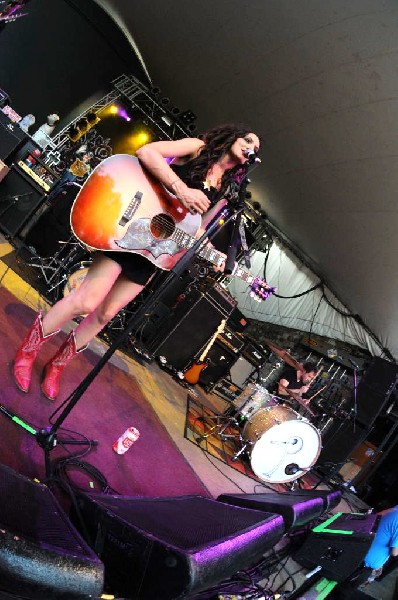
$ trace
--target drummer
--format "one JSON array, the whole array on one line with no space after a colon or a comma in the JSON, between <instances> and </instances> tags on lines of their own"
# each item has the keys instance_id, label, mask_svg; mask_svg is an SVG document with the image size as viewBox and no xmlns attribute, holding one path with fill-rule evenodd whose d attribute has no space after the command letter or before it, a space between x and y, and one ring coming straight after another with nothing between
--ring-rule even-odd
<instances>
[{"instance_id":1,"label":"drummer","mask_svg":"<svg viewBox=\"0 0 398 600\"><path fill-rule=\"evenodd\" d=\"M311 399L303 398L303 396L308 390L312 382L317 375L317 369L315 364L311 362L305 362L303 363L297 363L297 368L295 369L289 366L284 369L278 382L276 392L280 399L291 399L296 400L301 404L308 405Z\"/></svg>"}]
</instances>

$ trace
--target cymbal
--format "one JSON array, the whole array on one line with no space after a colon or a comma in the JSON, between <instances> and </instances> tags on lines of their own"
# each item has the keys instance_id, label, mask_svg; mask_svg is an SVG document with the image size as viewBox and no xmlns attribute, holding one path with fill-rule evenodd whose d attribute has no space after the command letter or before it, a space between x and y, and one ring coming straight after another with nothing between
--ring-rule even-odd
<instances>
[{"instance_id":1,"label":"cymbal","mask_svg":"<svg viewBox=\"0 0 398 600\"><path fill-rule=\"evenodd\" d=\"M287 364L297 370L302 370L302 364L292 357L290 353L276 345L272 342L266 339L266 342L271 351L284 361Z\"/></svg>"}]
</instances>

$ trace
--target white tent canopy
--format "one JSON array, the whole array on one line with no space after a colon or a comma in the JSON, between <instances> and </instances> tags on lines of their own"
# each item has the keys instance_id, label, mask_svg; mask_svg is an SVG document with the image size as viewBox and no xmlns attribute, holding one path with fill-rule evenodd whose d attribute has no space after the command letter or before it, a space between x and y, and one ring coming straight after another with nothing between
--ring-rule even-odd
<instances>
[{"instance_id":1,"label":"white tent canopy","mask_svg":"<svg viewBox=\"0 0 398 600\"><path fill-rule=\"evenodd\" d=\"M310 262L350 311L358 315L394 357L398 358L398 201L398 2L393 0L209 0L132 2L128 0L97 0L134 42L152 80L175 105L183 110L190 109L196 114L199 131L224 122L245 122L262 136L261 165L253 175L252 194L278 228ZM310 327L319 299L319 291L294 301L270 300L261 309L251 307L253 318L278 320L283 325ZM321 301L312 330L353 341L380 354L354 320L342 319ZM305 272L292 273L288 258L269 260L266 277L277 285L284 296L306 289L304 275L309 288L314 280Z\"/></svg>"},{"instance_id":2,"label":"white tent canopy","mask_svg":"<svg viewBox=\"0 0 398 600\"><path fill-rule=\"evenodd\" d=\"M306 294L302 294L320 284L320 279L284 246L277 239L272 245L268 254L258 251L252 255L250 272L254 275L266 280L270 285L277 287L277 296L272 296L260 303L248 292L247 284L237 278L233 278L229 286L230 291L238 301L238 307L247 318L263 321L342 341L368 350L372 355L381 356L383 351L367 330L352 317L343 315L350 314L346 307L323 285ZM290 298L297 295L300 297Z\"/></svg>"}]
</instances>

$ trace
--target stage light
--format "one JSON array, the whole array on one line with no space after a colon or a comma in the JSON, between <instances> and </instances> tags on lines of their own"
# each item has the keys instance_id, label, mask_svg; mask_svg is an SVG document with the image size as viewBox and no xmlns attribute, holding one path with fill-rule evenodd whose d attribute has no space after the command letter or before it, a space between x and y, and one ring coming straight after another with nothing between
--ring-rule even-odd
<instances>
[{"instance_id":1,"label":"stage light","mask_svg":"<svg viewBox=\"0 0 398 600\"><path fill-rule=\"evenodd\" d=\"M111 105L109 108L109 110L110 114L117 115L119 110L118 106L114 105Z\"/></svg>"},{"instance_id":2,"label":"stage light","mask_svg":"<svg viewBox=\"0 0 398 600\"><path fill-rule=\"evenodd\" d=\"M164 106L166 106L170 103L170 99L168 97L164 97L160 99L160 104Z\"/></svg>"},{"instance_id":3,"label":"stage light","mask_svg":"<svg viewBox=\"0 0 398 600\"><path fill-rule=\"evenodd\" d=\"M67 133L68 136L72 142L78 141L78 140L81 136L82 135L78 129L75 125L73 125L68 128Z\"/></svg>"},{"instance_id":4,"label":"stage light","mask_svg":"<svg viewBox=\"0 0 398 600\"><path fill-rule=\"evenodd\" d=\"M77 121L76 126L79 130L81 134L85 133L88 129L89 124L86 118L82 118Z\"/></svg>"},{"instance_id":5,"label":"stage light","mask_svg":"<svg viewBox=\"0 0 398 600\"><path fill-rule=\"evenodd\" d=\"M86 116L88 122L90 126L91 127L98 123L100 120L100 119L95 112L88 112Z\"/></svg>"},{"instance_id":6,"label":"stage light","mask_svg":"<svg viewBox=\"0 0 398 600\"><path fill-rule=\"evenodd\" d=\"M171 127L173 123L172 119L166 115L162 115L161 118L162 121L169 127Z\"/></svg>"},{"instance_id":7,"label":"stage light","mask_svg":"<svg viewBox=\"0 0 398 600\"><path fill-rule=\"evenodd\" d=\"M130 120L131 122L131 117L130 117L125 109L121 107L119 107L118 112L118 116L119 116L125 120L129 122Z\"/></svg>"},{"instance_id":8,"label":"stage light","mask_svg":"<svg viewBox=\"0 0 398 600\"><path fill-rule=\"evenodd\" d=\"M149 141L151 136L146 132L141 132L137 135L137 139L139 143L143 145Z\"/></svg>"},{"instance_id":9,"label":"stage light","mask_svg":"<svg viewBox=\"0 0 398 600\"><path fill-rule=\"evenodd\" d=\"M188 125L194 123L192 122L196 121L197 117L191 110L186 110L180 114L179 120L183 123Z\"/></svg>"}]
</instances>

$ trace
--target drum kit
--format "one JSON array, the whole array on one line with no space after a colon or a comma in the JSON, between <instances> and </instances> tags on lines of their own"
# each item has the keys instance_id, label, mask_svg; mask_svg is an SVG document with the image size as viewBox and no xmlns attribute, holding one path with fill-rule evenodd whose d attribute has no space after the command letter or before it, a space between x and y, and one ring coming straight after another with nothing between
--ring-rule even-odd
<instances>
[{"instance_id":1,"label":"drum kit","mask_svg":"<svg viewBox=\"0 0 398 600\"><path fill-rule=\"evenodd\" d=\"M272 394L259 383L248 383L242 393L233 402L234 410L227 409L226 413L231 415L219 420L202 438L213 433L226 437L225 432L230 426L239 432L233 436L238 440L240 447L233 457L234 461L244 453L249 458L251 469L258 478L264 482L274 484L278 483L285 484L293 482L302 476L314 466L322 449L321 431L309 419L317 417L316 413L299 398L281 398ZM284 362L297 369L302 366L288 352L270 343L271 348Z\"/></svg>"}]
</instances>

